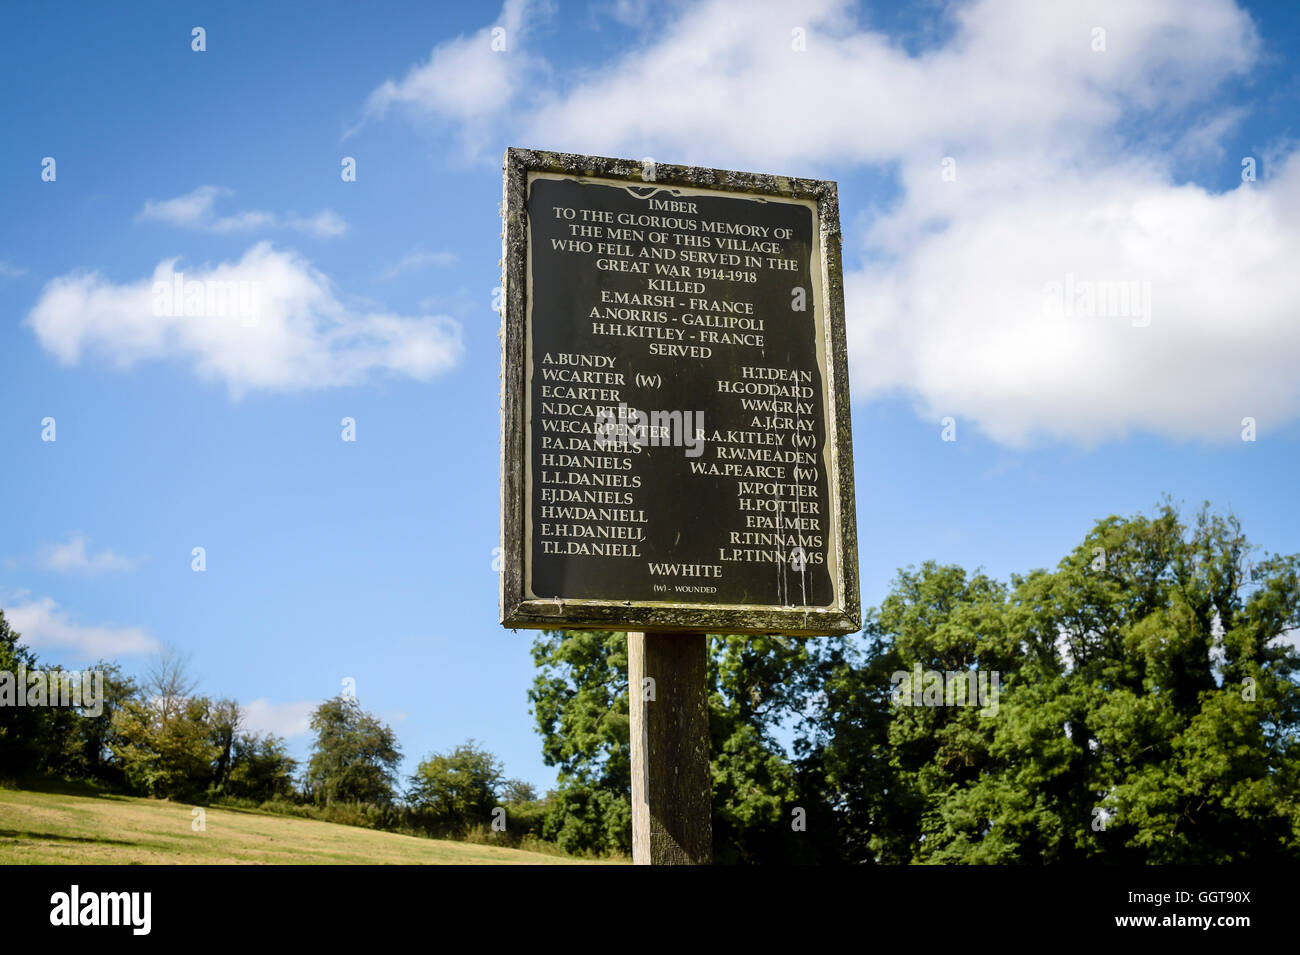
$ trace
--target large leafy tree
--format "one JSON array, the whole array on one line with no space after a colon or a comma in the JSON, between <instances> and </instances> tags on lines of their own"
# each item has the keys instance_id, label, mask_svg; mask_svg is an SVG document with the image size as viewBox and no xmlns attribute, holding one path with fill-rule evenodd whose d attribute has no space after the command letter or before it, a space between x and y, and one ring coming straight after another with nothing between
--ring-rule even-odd
<instances>
[{"instance_id":1,"label":"large leafy tree","mask_svg":"<svg viewBox=\"0 0 1300 955\"><path fill-rule=\"evenodd\" d=\"M817 814L816 840L825 857L891 863L910 861L927 805L927 786L946 790L952 780L978 777L985 757L987 721L966 708L896 708L892 703L895 674L920 662L925 670L943 671L996 666L1007 669L1011 661L1000 622L1005 590L981 574L969 579L960 568L925 564L920 571L901 571L883 606L868 612L864 624L868 647L849 641L831 645L817 662L815 680L822 690L814 712L796 746L801 758L801 779Z\"/></svg>"},{"instance_id":2,"label":"large leafy tree","mask_svg":"<svg viewBox=\"0 0 1300 955\"><path fill-rule=\"evenodd\" d=\"M209 740L216 754L212 772L212 786L215 791L223 792L228 790L229 786L236 741L243 721L243 714L237 702L232 699L220 699L211 704L208 715L209 731Z\"/></svg>"},{"instance_id":3,"label":"large leafy tree","mask_svg":"<svg viewBox=\"0 0 1300 955\"><path fill-rule=\"evenodd\" d=\"M804 797L796 769L780 737L794 733L817 688L810 680L821 654L839 641L762 636L709 635L711 769L713 793L714 858L721 863L810 861L820 834L816 822L809 828L809 814L815 807Z\"/></svg>"},{"instance_id":4,"label":"large leafy tree","mask_svg":"<svg viewBox=\"0 0 1300 955\"><path fill-rule=\"evenodd\" d=\"M805 770L838 820L840 857L859 861L977 862L1130 861L1205 863L1300 857L1300 657L1286 640L1300 625L1300 558L1271 555L1251 564L1251 550L1236 520L1203 510L1187 525L1168 503L1152 517L1106 518L1054 570L1013 577L1009 586L934 563L900 572L890 596L868 619L866 649L834 655L821 663L826 699L804 748ZM918 664L930 671L977 669L1000 673L1000 704L995 715L981 716L974 706L899 706L891 700L890 675Z\"/></svg>"},{"instance_id":5,"label":"large leafy tree","mask_svg":"<svg viewBox=\"0 0 1300 955\"><path fill-rule=\"evenodd\" d=\"M569 852L631 852L630 757L626 634L604 631L542 631L535 639L532 650L539 672L528 695L542 740L544 761L559 768L560 788L550 797L542 834Z\"/></svg>"},{"instance_id":6,"label":"large leafy tree","mask_svg":"<svg viewBox=\"0 0 1300 955\"><path fill-rule=\"evenodd\" d=\"M384 806L393 804L395 800L394 786L400 753L396 736L391 728L363 710L355 697L339 696L324 702L314 711L310 725L316 736L306 773L306 789L317 803L360 802Z\"/></svg>"},{"instance_id":7,"label":"large leafy tree","mask_svg":"<svg viewBox=\"0 0 1300 955\"><path fill-rule=\"evenodd\" d=\"M139 700L140 692L135 681L124 674L118 665L100 660L89 669L99 678L84 680L82 688L82 707L52 708L46 711L47 726L42 765L43 772L69 778L94 780L116 787L127 786L124 768L114 756L114 749L120 745L114 726L115 714L133 701ZM101 696L98 702L92 699L96 688Z\"/></svg>"},{"instance_id":8,"label":"large leafy tree","mask_svg":"<svg viewBox=\"0 0 1300 955\"><path fill-rule=\"evenodd\" d=\"M15 694L14 701L6 701L0 708L0 768L1 773L25 773L37 771L42 755L41 743L43 717L40 709L16 706L17 682L21 668L32 669L36 667L36 656L24 645L20 643L21 635L13 630L0 609L0 673L8 674L9 691Z\"/></svg>"},{"instance_id":9,"label":"large leafy tree","mask_svg":"<svg viewBox=\"0 0 1300 955\"><path fill-rule=\"evenodd\" d=\"M709 637L709 697L715 857L719 862L798 858L805 847L801 832L794 831L794 810L802 808L795 770L776 737L783 720L797 718L808 696L812 648L807 641L765 637L751 638L714 635ZM545 631L534 641L533 654L540 671L530 693L547 763L559 767L560 787L550 798L545 834L570 851L630 851L630 765L626 633L602 631Z\"/></svg>"},{"instance_id":10,"label":"large leafy tree","mask_svg":"<svg viewBox=\"0 0 1300 955\"><path fill-rule=\"evenodd\" d=\"M168 648L155 659L143 680L141 693L122 700L113 709L106 741L115 765L119 766L128 786L152 796L196 799L211 791L222 768L223 751L217 726L228 719L238 723L238 710L229 700L214 704L209 698L195 693L196 680L191 676L187 658Z\"/></svg>"},{"instance_id":11,"label":"large leafy tree","mask_svg":"<svg viewBox=\"0 0 1300 955\"><path fill-rule=\"evenodd\" d=\"M450 831L463 830L477 824L485 825L490 822L492 810L498 805L498 790L503 786L503 768L500 760L472 739L444 754L432 754L420 763L410 779L406 796L408 804L418 811L431 827Z\"/></svg>"},{"instance_id":12,"label":"large leafy tree","mask_svg":"<svg viewBox=\"0 0 1300 955\"><path fill-rule=\"evenodd\" d=\"M235 735L229 771L224 784L225 791L232 796L262 801L293 796L293 779L297 766L296 760L289 756L285 739L271 734L262 734L244 731Z\"/></svg>"},{"instance_id":13,"label":"large leafy tree","mask_svg":"<svg viewBox=\"0 0 1300 955\"><path fill-rule=\"evenodd\" d=\"M135 790L154 796L193 799L202 796L212 782L213 767L219 752L211 739L210 717L211 703L206 697L185 696L165 702L155 699L131 699L114 714L112 750L115 761L122 766L128 785Z\"/></svg>"}]
</instances>

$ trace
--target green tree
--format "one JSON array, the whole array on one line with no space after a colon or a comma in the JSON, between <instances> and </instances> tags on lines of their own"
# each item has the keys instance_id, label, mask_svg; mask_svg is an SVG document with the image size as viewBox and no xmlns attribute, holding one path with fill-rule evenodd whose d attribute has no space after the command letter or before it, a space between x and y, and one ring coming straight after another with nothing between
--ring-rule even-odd
<instances>
[{"instance_id":1,"label":"green tree","mask_svg":"<svg viewBox=\"0 0 1300 955\"><path fill-rule=\"evenodd\" d=\"M400 752L396 736L389 727L361 709L359 702L353 697L339 696L324 702L313 713L310 724L316 735L306 774L306 791L319 805L339 802L360 802L390 807L395 801L394 787Z\"/></svg>"},{"instance_id":2,"label":"green tree","mask_svg":"<svg viewBox=\"0 0 1300 955\"><path fill-rule=\"evenodd\" d=\"M493 810L499 803L498 791L503 781L503 767L498 759L471 739L445 754L432 754L420 763L410 779L406 797L409 805L416 810L430 828L451 831L462 831L476 824L489 824Z\"/></svg>"},{"instance_id":3,"label":"green tree","mask_svg":"<svg viewBox=\"0 0 1300 955\"><path fill-rule=\"evenodd\" d=\"M211 789L221 750L219 734L214 731L214 703L208 698L194 693L197 681L190 675L188 657L169 647L160 652L145 674L139 694L121 701L112 713L107 744L115 764L120 767L128 787L150 796L198 800Z\"/></svg>"},{"instance_id":4,"label":"green tree","mask_svg":"<svg viewBox=\"0 0 1300 955\"><path fill-rule=\"evenodd\" d=\"M776 735L785 723L796 723L809 704L815 687L808 681L820 656L833 641L771 636L709 635L709 699L714 849L715 862L724 863L809 861L814 857L807 830L794 830L795 810L801 810L807 818L808 800L802 796L796 769Z\"/></svg>"},{"instance_id":5,"label":"green tree","mask_svg":"<svg viewBox=\"0 0 1300 955\"><path fill-rule=\"evenodd\" d=\"M164 701L157 698L131 700L115 712L113 722L112 754L123 770L128 785L137 791L156 797L196 799L208 790L218 752L211 740L210 701L203 697L178 697Z\"/></svg>"},{"instance_id":6,"label":"green tree","mask_svg":"<svg viewBox=\"0 0 1300 955\"><path fill-rule=\"evenodd\" d=\"M1152 517L1106 518L1054 570L1013 577L1009 586L933 562L901 573L879 611L868 616L867 646L821 662L826 701L804 746L804 766L844 833L839 855L853 861L977 863L1106 862L1214 863L1300 857L1300 690L1295 679L1300 659L1284 638L1300 624L1299 557L1268 556L1249 566L1251 550L1236 520L1203 509L1188 526L1168 503ZM918 665L932 671L997 670L1001 696L996 715L981 716L976 707L899 705L891 700L891 675Z\"/></svg>"},{"instance_id":7,"label":"green tree","mask_svg":"<svg viewBox=\"0 0 1300 955\"><path fill-rule=\"evenodd\" d=\"M276 735L241 732L234 739L229 773L226 782L226 792L235 797L263 801L280 797L290 797L293 793L293 779L297 769L297 762L289 756L285 741Z\"/></svg>"},{"instance_id":8,"label":"green tree","mask_svg":"<svg viewBox=\"0 0 1300 955\"><path fill-rule=\"evenodd\" d=\"M801 803L795 769L775 736L784 719L798 718L813 690L807 679L818 648L806 640L759 637L713 636L709 637L709 696L715 856L720 862L794 859L806 857L802 834L792 830L793 812ZM572 852L630 852L631 805L626 633L602 631L545 631L534 640L533 653L539 671L529 695L542 739L544 760L559 768L560 787L551 795L544 834Z\"/></svg>"},{"instance_id":9,"label":"green tree","mask_svg":"<svg viewBox=\"0 0 1300 955\"><path fill-rule=\"evenodd\" d=\"M210 741L216 753L212 774L211 786L214 792L228 792L235 745L243 719L243 715L237 702L231 699L220 699L211 704L208 716L210 731Z\"/></svg>"},{"instance_id":10,"label":"green tree","mask_svg":"<svg viewBox=\"0 0 1300 955\"><path fill-rule=\"evenodd\" d=\"M113 747L115 742L114 715L129 702L141 699L134 680L124 675L117 664L101 661L80 674L67 674L69 678L80 681L81 706L43 708L40 716L42 724L40 731L41 751L40 770L43 774L72 779L95 781L118 789L128 786L123 768L113 757ZM93 700L97 690L100 699Z\"/></svg>"},{"instance_id":11,"label":"green tree","mask_svg":"<svg viewBox=\"0 0 1300 955\"><path fill-rule=\"evenodd\" d=\"M42 715L36 708L16 706L20 670L31 670L37 667L36 657L29 648L20 643L21 635L12 628L0 609L0 765L5 773L25 774L38 771L42 755Z\"/></svg>"},{"instance_id":12,"label":"green tree","mask_svg":"<svg viewBox=\"0 0 1300 955\"><path fill-rule=\"evenodd\" d=\"M542 835L571 853L631 852L630 763L626 634L606 631L543 631L535 637L532 652L539 671L528 695L542 740L544 761L559 770L559 788L550 797Z\"/></svg>"},{"instance_id":13,"label":"green tree","mask_svg":"<svg viewBox=\"0 0 1300 955\"><path fill-rule=\"evenodd\" d=\"M91 669L102 673L102 699L98 714L93 715L83 706L77 718L75 733L70 734L71 748L75 755L72 773L83 778L96 780L113 787L125 786L124 768L111 757L114 741L114 715L130 702L139 698L140 691L134 679L124 674L119 665L102 660Z\"/></svg>"}]
</instances>

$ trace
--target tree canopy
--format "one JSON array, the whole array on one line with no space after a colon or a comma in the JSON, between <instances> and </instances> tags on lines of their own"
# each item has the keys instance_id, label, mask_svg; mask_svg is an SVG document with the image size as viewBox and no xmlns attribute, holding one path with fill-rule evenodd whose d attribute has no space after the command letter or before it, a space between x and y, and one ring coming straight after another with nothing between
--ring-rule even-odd
<instances>
[{"instance_id":1,"label":"tree canopy","mask_svg":"<svg viewBox=\"0 0 1300 955\"><path fill-rule=\"evenodd\" d=\"M313 713L310 725L316 736L306 772L305 786L317 803L354 802L388 806L395 802L396 771L401 755L396 736L392 729L362 709L356 698L342 695L323 702Z\"/></svg>"},{"instance_id":2,"label":"tree canopy","mask_svg":"<svg viewBox=\"0 0 1300 955\"><path fill-rule=\"evenodd\" d=\"M710 636L710 712L716 853L720 861L820 859L871 863L1228 862L1249 859L1300 859L1300 656L1291 642L1300 628L1300 556L1255 555L1235 518L1203 509L1186 523L1168 502L1151 516L1104 518L1056 567L997 581L982 573L930 562L900 571L882 605L868 613L861 638L808 640ZM557 838L576 848L626 848L629 832L626 655L623 633L546 632L533 645L539 672L530 695L548 762L559 767L561 784L547 821ZM946 690L911 693L912 674L982 690L989 705L967 705ZM791 825L796 810L804 810L805 830Z\"/></svg>"},{"instance_id":3,"label":"tree canopy","mask_svg":"<svg viewBox=\"0 0 1300 955\"><path fill-rule=\"evenodd\" d=\"M472 739L444 754L432 754L420 763L410 779L406 797L409 806L426 814L432 829L462 830L477 824L486 825L499 799L498 792L503 786L503 769L499 760Z\"/></svg>"}]
</instances>

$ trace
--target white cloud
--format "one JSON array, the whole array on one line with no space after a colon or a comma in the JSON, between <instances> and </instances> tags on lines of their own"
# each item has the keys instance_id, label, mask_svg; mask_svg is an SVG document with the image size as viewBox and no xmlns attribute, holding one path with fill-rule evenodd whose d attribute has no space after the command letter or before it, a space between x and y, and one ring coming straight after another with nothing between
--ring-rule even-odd
<instances>
[{"instance_id":1,"label":"white cloud","mask_svg":"<svg viewBox=\"0 0 1300 955\"><path fill-rule=\"evenodd\" d=\"M8 261L0 260L0 279L16 278L26 274L28 269L12 265Z\"/></svg>"},{"instance_id":2,"label":"white cloud","mask_svg":"<svg viewBox=\"0 0 1300 955\"><path fill-rule=\"evenodd\" d=\"M240 706L244 717L242 725L243 729L259 733L270 733L289 739L309 733L311 716L318 704L311 702L272 703L264 698L259 698Z\"/></svg>"},{"instance_id":3,"label":"white cloud","mask_svg":"<svg viewBox=\"0 0 1300 955\"><path fill-rule=\"evenodd\" d=\"M1129 108L1170 110L1211 89L1225 73L1246 71L1257 44L1249 19L1224 0L1160 0L1137 5L1118 0L1088 4L1045 4L1027 0L993 0L951 5L955 31L943 46L912 56L887 34L858 27L852 6L840 0L815 0L800 7L796 18L782 0L738 4L719 0L690 8L653 43L582 77L572 88L538 94L521 130L526 141L598 152L649 153L666 161L678 155L705 162L758 161L787 168L800 164L892 162L943 156L942 146L993 147L1015 156L1027 145L1058 136L1068 142L1112 126ZM1102 54L1091 50L1092 28L1106 23L1109 48ZM805 30L805 51L793 50L792 29Z\"/></svg>"},{"instance_id":4,"label":"white cloud","mask_svg":"<svg viewBox=\"0 0 1300 955\"><path fill-rule=\"evenodd\" d=\"M176 259L160 261L152 276L119 285L96 273L73 273L50 281L26 320L42 345L62 362L74 365L87 355L101 358L125 369L139 361L171 359L187 363L201 379L224 383L234 399L252 391L292 391L358 384L379 373L426 380L454 365L462 350L459 324L449 317L433 315L407 316L355 310L343 302L330 279L294 252L278 251L265 241L250 248L240 260L211 267L180 269ZM179 298L169 293L182 274L184 285Z\"/></svg>"},{"instance_id":5,"label":"white cloud","mask_svg":"<svg viewBox=\"0 0 1300 955\"><path fill-rule=\"evenodd\" d=\"M1300 413L1300 389L1294 372L1300 352L1300 327L1293 321L1300 277L1283 266L1300 254L1300 156L1293 157L1276 178L1215 195L1193 185L1174 186L1138 163L1073 175L1062 170L1055 178L1027 177L1011 188L990 163L970 163L963 174L976 181L955 189L942 226L927 231L920 211L951 183L920 181L923 173L909 173L909 199L896 214L879 219L868 235L868 265L846 279L854 385L861 395L898 390L915 395L920 412L934 420L949 413L975 421L1000 442L1019 445L1037 434L1089 444L1137 430L1181 438L1239 440L1243 417L1255 417L1262 431ZM1150 308L1098 315L1080 314L1089 291L1101 291L1101 283L1129 283ZM1057 291L1074 286L1074 315L1063 310Z\"/></svg>"},{"instance_id":6,"label":"white cloud","mask_svg":"<svg viewBox=\"0 0 1300 955\"><path fill-rule=\"evenodd\" d=\"M1227 0L1158 0L1138 5L1119 0L1086 4L1044 4L1029 0L986 0L951 5L954 33L943 46L913 56L887 34L858 26L855 7L844 0L809 0L793 15L786 0L716 0L687 7L649 42L601 66L560 73L527 56L489 55L490 27L437 48L430 60L411 69L404 81L383 83L367 99L371 115L381 115L394 103L409 105L415 115L476 121L495 110L528 145L640 156L643 150L695 162L831 163L893 162L944 143L1007 144L1013 152L1049 130L1071 139L1113 125L1128 107L1168 110L1210 91L1225 74L1246 72L1259 44L1250 19ZM527 2L505 3L498 21L522 27L539 14ZM473 80L458 77L447 51L461 51L483 67ZM1092 29L1107 23L1107 51L1092 51ZM805 50L794 50L794 29L805 31Z\"/></svg>"},{"instance_id":7,"label":"white cloud","mask_svg":"<svg viewBox=\"0 0 1300 955\"><path fill-rule=\"evenodd\" d=\"M222 216L215 212L215 201L220 197L234 195L233 190L205 184L188 194L164 200L146 200L143 207L136 217L136 221L151 221L218 234L230 234L277 227L285 227L320 238L330 238L343 235L346 231L346 224L335 212L327 209L306 218L291 212L281 217L275 213L257 210L248 210Z\"/></svg>"},{"instance_id":8,"label":"white cloud","mask_svg":"<svg viewBox=\"0 0 1300 955\"><path fill-rule=\"evenodd\" d=\"M384 281L391 280L403 272L422 269L428 267L449 267L459 262L459 257L456 253L447 251L430 251L417 246L409 252L400 260L381 274L380 279Z\"/></svg>"},{"instance_id":9,"label":"white cloud","mask_svg":"<svg viewBox=\"0 0 1300 955\"><path fill-rule=\"evenodd\" d=\"M335 213L331 210L324 210L311 217L300 217L292 215L285 221L288 227L307 234L322 238L336 237L345 234L347 226L345 222Z\"/></svg>"},{"instance_id":10,"label":"white cloud","mask_svg":"<svg viewBox=\"0 0 1300 955\"><path fill-rule=\"evenodd\" d=\"M83 626L72 621L67 613L48 596L36 600L26 599L21 603L12 603L5 608L5 615L12 628L22 635L23 642L35 651L65 650L85 659L109 658L121 655L147 653L160 649L157 641L142 629L137 627Z\"/></svg>"},{"instance_id":11,"label":"white cloud","mask_svg":"<svg viewBox=\"0 0 1300 955\"><path fill-rule=\"evenodd\" d=\"M1247 75L1259 56L1259 35L1248 14L1228 0L1118 0L1085 4L982 0L946 6L952 30L920 53L861 23L857 9L839 0L811 0L794 14L779 0L739 4L717 0L690 7L632 51L591 69L548 73L544 64L504 57L488 98L437 81L436 56L397 87L372 93L371 103L404 102L441 121L470 116L463 132L544 148L809 175L872 165L896 176L900 192L881 209L845 209L846 297L855 396L908 395L924 418L953 415L1011 446L1045 438L1087 445L1141 431L1180 439L1239 440L1243 417L1255 417L1262 434L1300 415L1300 325L1292 317L1300 288L1300 163L1290 142L1261 157L1261 179L1220 193L1178 181L1176 163L1197 160L1240 167L1222 144L1247 112L1214 99L1225 80ZM1121 290L1123 283L1149 297L1150 313L1091 317L1057 307L1066 286L1080 294ZM941 179L940 161L955 158L956 181ZM482 135L487 111L495 109L496 137ZM791 48L794 28L806 30L806 51ZM1105 28L1105 51L1094 50L1098 25Z\"/></svg>"},{"instance_id":12,"label":"white cloud","mask_svg":"<svg viewBox=\"0 0 1300 955\"><path fill-rule=\"evenodd\" d=\"M106 550L95 553L88 552L86 537L74 534L66 543L51 545L43 550L39 562L40 566L53 571L92 574L107 572L123 572L135 570L139 560Z\"/></svg>"},{"instance_id":13,"label":"white cloud","mask_svg":"<svg viewBox=\"0 0 1300 955\"><path fill-rule=\"evenodd\" d=\"M486 139L474 134L478 125L509 105L527 84L530 73L540 67L540 62L524 50L522 43L533 21L549 15L549 4L541 0L506 0L497 21L468 36L461 36L434 47L427 62L411 67L401 80L389 79L372 91L366 101L363 122L381 118L396 106L421 116L450 118L459 121L473 149Z\"/></svg>"},{"instance_id":14,"label":"white cloud","mask_svg":"<svg viewBox=\"0 0 1300 955\"><path fill-rule=\"evenodd\" d=\"M231 194L232 190L224 190L214 186L201 186L189 194L166 200L146 200L144 207L137 215L137 220L164 222L175 226L196 227L214 219L212 209L216 196L224 194Z\"/></svg>"}]
</instances>

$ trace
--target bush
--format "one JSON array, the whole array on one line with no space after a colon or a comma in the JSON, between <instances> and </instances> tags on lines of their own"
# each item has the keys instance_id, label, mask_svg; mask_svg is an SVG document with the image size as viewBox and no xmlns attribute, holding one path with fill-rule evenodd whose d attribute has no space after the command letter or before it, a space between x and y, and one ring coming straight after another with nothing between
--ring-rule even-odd
<instances>
[{"instance_id":1,"label":"bush","mask_svg":"<svg viewBox=\"0 0 1300 955\"><path fill-rule=\"evenodd\" d=\"M319 818L314 806L309 804L296 802L281 796L277 796L271 799L263 801L257 808L262 811L298 817L315 819Z\"/></svg>"},{"instance_id":2,"label":"bush","mask_svg":"<svg viewBox=\"0 0 1300 955\"><path fill-rule=\"evenodd\" d=\"M543 838L554 843L567 853L574 855L626 855L631 853L631 805L627 797L602 788L573 785L553 793L549 799L542 834Z\"/></svg>"},{"instance_id":3,"label":"bush","mask_svg":"<svg viewBox=\"0 0 1300 955\"><path fill-rule=\"evenodd\" d=\"M501 804L497 793L502 781L501 761L471 740L446 754L433 754L420 763L409 781L407 799L414 811L412 818L429 832L462 833L491 822L496 808Z\"/></svg>"}]
</instances>

